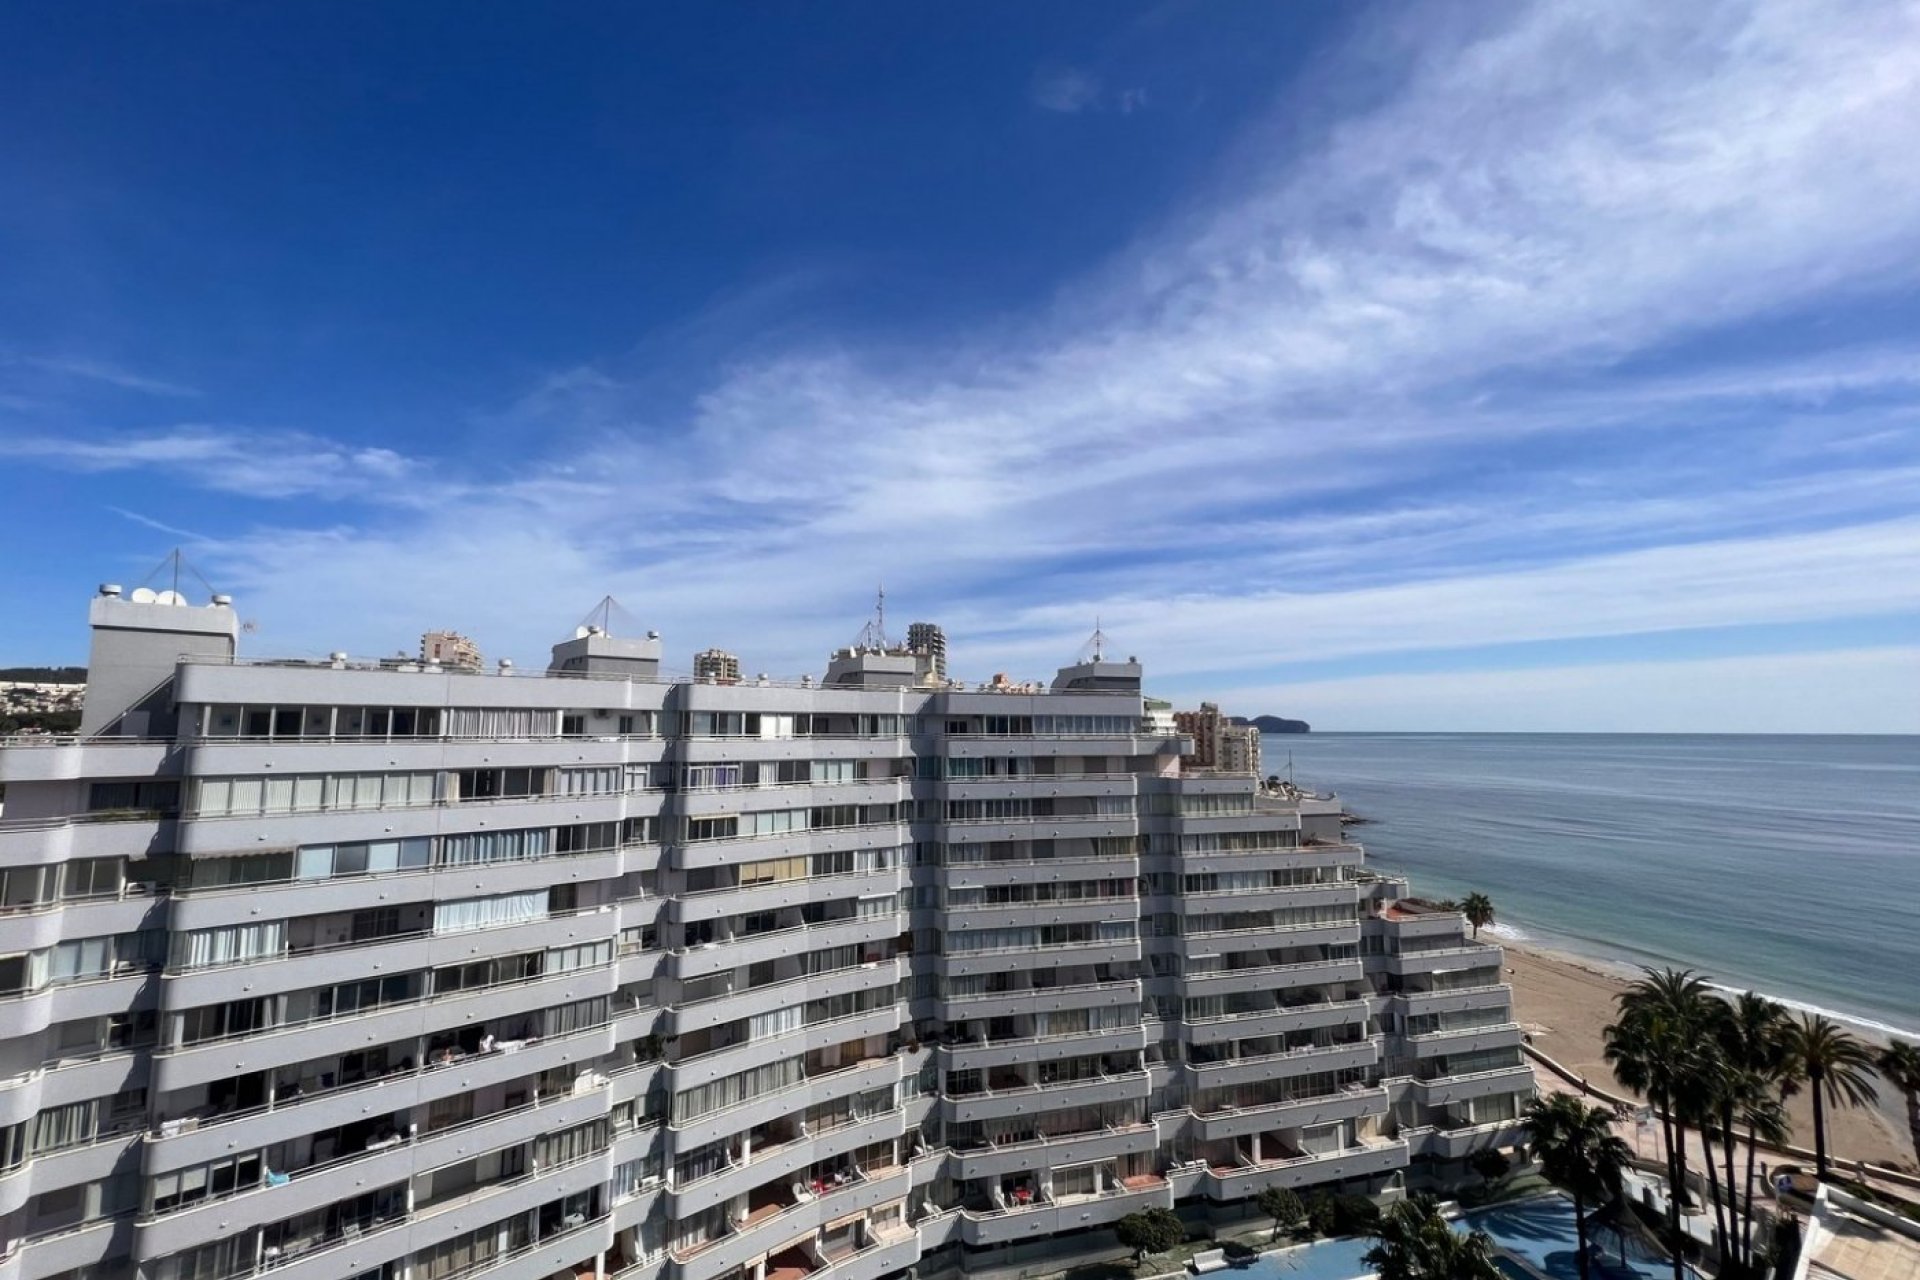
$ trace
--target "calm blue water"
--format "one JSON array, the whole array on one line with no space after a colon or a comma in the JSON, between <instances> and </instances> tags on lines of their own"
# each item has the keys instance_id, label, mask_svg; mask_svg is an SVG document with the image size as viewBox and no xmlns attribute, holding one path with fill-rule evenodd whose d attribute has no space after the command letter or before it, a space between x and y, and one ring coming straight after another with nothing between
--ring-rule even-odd
<instances>
[{"instance_id":1,"label":"calm blue water","mask_svg":"<svg viewBox=\"0 0 1920 1280\"><path fill-rule=\"evenodd\" d=\"M1247 1266L1222 1275L1238 1276L1250 1273L1258 1280L1354 1280L1374 1273L1361 1259L1375 1244L1373 1239L1356 1237L1323 1240L1262 1255Z\"/></svg>"},{"instance_id":2,"label":"calm blue water","mask_svg":"<svg viewBox=\"0 0 1920 1280\"><path fill-rule=\"evenodd\" d=\"M1546 1195L1469 1214L1456 1224L1456 1229L1476 1228L1485 1232L1501 1247L1523 1259L1537 1271L1556 1280L1579 1280L1578 1239L1572 1202L1560 1195ZM1612 1280L1653 1280L1671 1274L1671 1263L1631 1237L1623 1241L1617 1234L1596 1228L1594 1242L1600 1251L1593 1274ZM1503 1267L1505 1273L1515 1275L1514 1269Z\"/></svg>"},{"instance_id":3,"label":"calm blue water","mask_svg":"<svg viewBox=\"0 0 1920 1280\"><path fill-rule=\"evenodd\" d=\"M1578 1277L1577 1238L1572 1202L1554 1193L1473 1213L1454 1223L1456 1230L1476 1228L1486 1232L1495 1243L1554 1280L1574 1280ZM1259 1280L1358 1280L1373 1273L1362 1258L1375 1242L1370 1238L1343 1238L1320 1241L1261 1256L1243 1270ZM1668 1265L1637 1241L1628 1240L1623 1264L1620 1238L1604 1231L1596 1238L1604 1256L1594 1273L1610 1280L1657 1280L1668 1273ZM1516 1280L1533 1279L1504 1258L1497 1260L1503 1273Z\"/></svg>"},{"instance_id":4,"label":"calm blue water","mask_svg":"<svg viewBox=\"0 0 1920 1280\"><path fill-rule=\"evenodd\" d=\"M1374 821L1352 829L1376 864L1409 873L1418 892L1447 898L1478 889L1494 899L1501 925L1539 943L1615 963L1693 966L1720 982L1900 1029L1920 1032L1920 738L1798 736L1315 734L1266 739L1266 771L1284 773L1291 751L1296 782L1319 791L1337 791L1349 809Z\"/></svg>"}]
</instances>

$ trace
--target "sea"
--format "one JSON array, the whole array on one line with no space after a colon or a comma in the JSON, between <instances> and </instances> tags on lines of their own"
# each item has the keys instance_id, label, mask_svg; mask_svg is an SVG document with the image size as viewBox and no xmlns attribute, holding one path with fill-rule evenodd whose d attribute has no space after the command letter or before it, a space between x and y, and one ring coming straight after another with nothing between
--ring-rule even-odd
<instances>
[{"instance_id":1,"label":"sea","mask_svg":"<svg viewBox=\"0 0 1920 1280\"><path fill-rule=\"evenodd\" d=\"M1693 968L1726 989L1759 991L1794 1007L1830 1013L1875 1032L1920 1038L1920 737L1492 734L1315 734L1266 736L1264 769L1322 794L1337 793L1348 811L1366 819L1349 833L1367 847L1369 864L1408 874L1418 895L1445 898L1483 891L1496 905L1494 935L1574 955L1625 971L1642 966Z\"/></svg>"}]
</instances>

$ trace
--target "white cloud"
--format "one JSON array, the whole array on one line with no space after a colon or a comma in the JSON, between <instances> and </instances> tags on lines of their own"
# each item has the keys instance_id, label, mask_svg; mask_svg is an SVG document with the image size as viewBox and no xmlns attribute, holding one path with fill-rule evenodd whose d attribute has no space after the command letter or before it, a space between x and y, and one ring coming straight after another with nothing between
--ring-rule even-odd
<instances>
[{"instance_id":1,"label":"white cloud","mask_svg":"<svg viewBox=\"0 0 1920 1280\"><path fill-rule=\"evenodd\" d=\"M194 397L201 393L193 388L129 371L108 362L80 357L50 357L0 353L0 367L11 365L64 379L75 379L160 397Z\"/></svg>"},{"instance_id":2,"label":"white cloud","mask_svg":"<svg viewBox=\"0 0 1920 1280\"><path fill-rule=\"evenodd\" d=\"M227 427L184 425L161 431L96 440L43 436L0 438L0 455L82 472L153 470L172 474L201 487L256 498L324 497L336 501L417 502L419 496L393 484L412 473L416 463L389 449L346 445L299 431L252 431Z\"/></svg>"},{"instance_id":3,"label":"white cloud","mask_svg":"<svg viewBox=\"0 0 1920 1280\"><path fill-rule=\"evenodd\" d=\"M1920 110L1920 10L1862 3L1844 17L1790 4L1591 3L1466 11L1474 28L1381 42L1414 51L1376 108L1328 122L1304 93L1279 105L1304 152L1256 131L1186 211L1044 310L916 351L744 350L683 418L652 400L647 382L582 367L534 389L519 409L546 422L574 410L593 442L501 483L474 477L420 484L425 465L298 435L257 443L205 428L95 445L40 440L40 458L89 468L159 467L217 489L319 498L362 489L414 507L366 526L261 529L212 550L264 622L266 646L385 649L431 622L466 627L526 662L608 589L684 651L718 642L776 673L798 673L855 631L875 580L946 620L966 662L1043 675L1100 616L1161 673L1219 672L1310 658L1914 611L1915 556L1915 362L1905 351L1821 352L1628 380L1592 376L1612 362L1808 303L1911 287L1920 264L1920 172L1900 144ZM1034 82L1036 104L1076 112L1104 100L1093 77L1070 69Z\"/></svg>"},{"instance_id":4,"label":"white cloud","mask_svg":"<svg viewBox=\"0 0 1920 1280\"><path fill-rule=\"evenodd\" d=\"M1066 114L1075 114L1097 106L1101 96L1101 87L1097 78L1082 69L1064 68L1044 72L1036 76L1032 91L1032 98L1035 104L1046 110Z\"/></svg>"},{"instance_id":5,"label":"white cloud","mask_svg":"<svg viewBox=\"0 0 1920 1280\"><path fill-rule=\"evenodd\" d=\"M1788 654L1456 672L1390 674L1240 688L1223 692L1220 704L1234 714L1279 714L1308 720L1315 730L1370 730L1481 732L1848 733L1920 734L1920 647L1890 646Z\"/></svg>"}]
</instances>

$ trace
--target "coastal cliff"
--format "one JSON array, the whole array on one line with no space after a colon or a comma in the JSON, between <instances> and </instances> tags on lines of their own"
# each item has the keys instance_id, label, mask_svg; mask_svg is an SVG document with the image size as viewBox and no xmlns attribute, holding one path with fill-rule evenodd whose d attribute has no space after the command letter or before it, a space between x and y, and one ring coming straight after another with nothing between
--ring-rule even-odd
<instances>
[{"instance_id":1,"label":"coastal cliff","mask_svg":"<svg viewBox=\"0 0 1920 1280\"><path fill-rule=\"evenodd\" d=\"M1238 722L1251 724L1259 729L1263 735L1284 734L1304 734L1310 732L1310 724L1302 720L1290 719L1269 715L1263 715L1248 719L1235 717Z\"/></svg>"}]
</instances>

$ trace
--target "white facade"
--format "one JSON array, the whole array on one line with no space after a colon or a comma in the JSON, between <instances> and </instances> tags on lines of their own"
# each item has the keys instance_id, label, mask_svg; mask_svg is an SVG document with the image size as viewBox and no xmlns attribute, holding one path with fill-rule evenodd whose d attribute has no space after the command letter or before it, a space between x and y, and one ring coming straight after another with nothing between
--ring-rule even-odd
<instances>
[{"instance_id":1,"label":"white facade","mask_svg":"<svg viewBox=\"0 0 1920 1280\"><path fill-rule=\"evenodd\" d=\"M1494 947L1468 942L1459 916L1418 912L1342 838L1337 801L1256 798L1254 778L1181 776L1182 738L1146 720L1136 664L1089 662L1035 695L928 690L852 654L813 687L662 682L656 642L597 636L556 646L554 671L510 677L389 664L239 662L228 611L133 612L95 604L96 658L175 656L164 690L95 670L93 687L130 689L123 706L89 705L94 738L0 746L8 806L0 828L0 1279L102 1276L419 1280L588 1273L690 1280L849 1280L995 1264L1036 1240L1083 1248L1135 1208L1231 1206L1270 1184L1381 1190L1418 1167L1516 1140L1515 1115L1532 1089Z\"/></svg>"}]
</instances>

